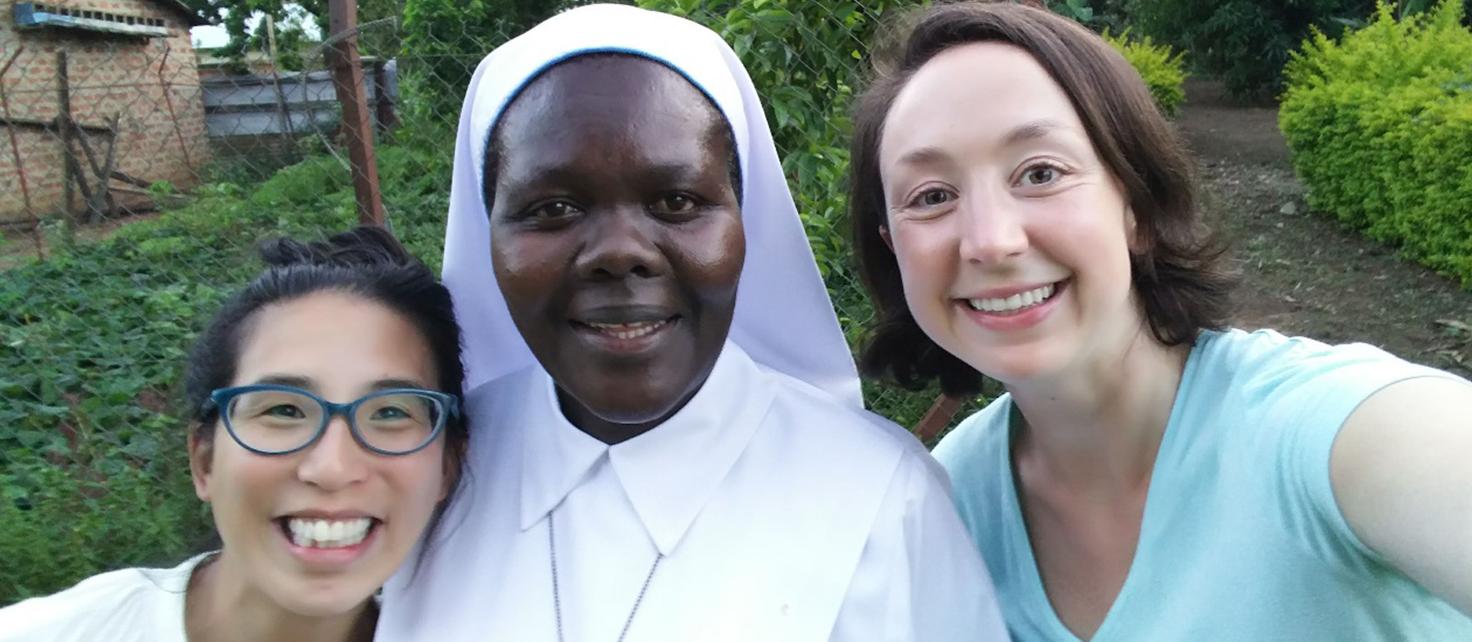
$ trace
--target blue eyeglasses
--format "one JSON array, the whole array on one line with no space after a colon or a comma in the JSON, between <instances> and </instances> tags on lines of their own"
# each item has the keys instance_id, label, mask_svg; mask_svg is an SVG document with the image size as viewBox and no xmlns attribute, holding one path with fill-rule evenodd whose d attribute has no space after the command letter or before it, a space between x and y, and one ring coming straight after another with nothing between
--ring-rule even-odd
<instances>
[{"instance_id":1,"label":"blue eyeglasses","mask_svg":"<svg viewBox=\"0 0 1472 642\"><path fill-rule=\"evenodd\" d=\"M305 449L320 438L333 416L344 415L353 438L368 451L390 456L411 454L429 445L443 429L448 418L459 415L459 401L456 396L436 391L408 388L379 390L346 404L333 403L303 389L277 384L254 384L214 390L205 406L205 411L218 410L228 434L245 449L261 455L285 455Z\"/></svg>"}]
</instances>

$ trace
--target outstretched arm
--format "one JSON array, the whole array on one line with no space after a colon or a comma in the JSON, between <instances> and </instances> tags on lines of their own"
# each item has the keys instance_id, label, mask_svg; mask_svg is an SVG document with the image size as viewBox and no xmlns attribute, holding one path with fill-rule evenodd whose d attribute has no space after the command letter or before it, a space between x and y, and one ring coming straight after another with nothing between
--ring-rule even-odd
<instances>
[{"instance_id":1,"label":"outstretched arm","mask_svg":"<svg viewBox=\"0 0 1472 642\"><path fill-rule=\"evenodd\" d=\"M1361 541L1407 575L1466 614L1472 615L1472 384L1459 380L1425 377L1392 384L1368 398L1347 418L1334 443L1330 459L1331 483L1340 511Z\"/></svg>"}]
</instances>

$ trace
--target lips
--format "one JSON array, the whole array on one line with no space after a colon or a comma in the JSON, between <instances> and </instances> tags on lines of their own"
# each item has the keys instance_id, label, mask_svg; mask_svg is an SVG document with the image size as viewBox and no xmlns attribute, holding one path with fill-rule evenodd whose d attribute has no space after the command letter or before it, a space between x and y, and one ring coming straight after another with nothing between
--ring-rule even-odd
<instances>
[{"instance_id":1,"label":"lips","mask_svg":"<svg viewBox=\"0 0 1472 642\"><path fill-rule=\"evenodd\" d=\"M617 352L623 352L641 349L650 345L681 319L679 315L663 307L647 306L624 306L599 308L575 315L570 323L579 333L592 339L602 347Z\"/></svg>"}]
</instances>

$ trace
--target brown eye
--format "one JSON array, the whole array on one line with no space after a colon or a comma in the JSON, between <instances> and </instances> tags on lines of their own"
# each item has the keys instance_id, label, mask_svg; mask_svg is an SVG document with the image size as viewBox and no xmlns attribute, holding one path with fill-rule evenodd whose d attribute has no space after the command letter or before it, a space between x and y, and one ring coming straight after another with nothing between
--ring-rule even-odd
<instances>
[{"instance_id":1,"label":"brown eye","mask_svg":"<svg viewBox=\"0 0 1472 642\"><path fill-rule=\"evenodd\" d=\"M696 203L694 199L684 194L669 194L660 198L656 203L656 210L661 213L668 214L688 214L693 213L696 209Z\"/></svg>"},{"instance_id":2,"label":"brown eye","mask_svg":"<svg viewBox=\"0 0 1472 642\"><path fill-rule=\"evenodd\" d=\"M929 189L917 195L911 203L910 207L936 207L948 204L956 199L956 195L947 190L941 189Z\"/></svg>"},{"instance_id":3,"label":"brown eye","mask_svg":"<svg viewBox=\"0 0 1472 642\"><path fill-rule=\"evenodd\" d=\"M573 204L563 201L556 201L544 204L533 209L528 212L527 218L536 221L553 221L566 219L577 214L579 210Z\"/></svg>"},{"instance_id":4,"label":"brown eye","mask_svg":"<svg viewBox=\"0 0 1472 642\"><path fill-rule=\"evenodd\" d=\"M921 198L923 204L930 205L940 205L950 201L951 197L949 193L939 190L934 190L923 194Z\"/></svg>"}]
</instances>

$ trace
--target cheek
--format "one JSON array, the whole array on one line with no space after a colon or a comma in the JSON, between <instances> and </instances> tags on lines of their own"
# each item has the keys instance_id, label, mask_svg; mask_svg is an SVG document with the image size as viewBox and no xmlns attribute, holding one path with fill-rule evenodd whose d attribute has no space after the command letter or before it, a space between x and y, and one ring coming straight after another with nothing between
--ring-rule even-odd
<instances>
[{"instance_id":1,"label":"cheek","mask_svg":"<svg viewBox=\"0 0 1472 642\"><path fill-rule=\"evenodd\" d=\"M524 300L539 292L546 292L547 284L558 278L553 267L559 264L555 258L556 245L548 242L513 233L502 233L491 244L491 252L493 269L498 285L508 300Z\"/></svg>"},{"instance_id":2,"label":"cheek","mask_svg":"<svg viewBox=\"0 0 1472 642\"><path fill-rule=\"evenodd\" d=\"M952 231L934 223L924 226L902 223L891 227L891 240L907 302L913 308L924 308L935 293L947 285L943 282L951 272L956 258L956 249L947 246L954 242Z\"/></svg>"},{"instance_id":3,"label":"cheek","mask_svg":"<svg viewBox=\"0 0 1472 642\"><path fill-rule=\"evenodd\" d=\"M233 443L216 442L211 475L211 509L222 539L227 542L236 539L236 529L270 517L274 498L280 490L292 483L294 468L289 457L264 457L244 452Z\"/></svg>"},{"instance_id":4,"label":"cheek","mask_svg":"<svg viewBox=\"0 0 1472 642\"><path fill-rule=\"evenodd\" d=\"M397 508L400 512L411 512L426 519L432 513L446 487L443 439L435 445L408 456L387 461L383 473L397 490L402 502Z\"/></svg>"},{"instance_id":5,"label":"cheek","mask_svg":"<svg viewBox=\"0 0 1472 642\"><path fill-rule=\"evenodd\" d=\"M738 217L732 216L719 222L707 225L691 234L671 235L666 242L673 262L680 265L687 287L694 289L698 297L708 305L719 307L734 307L735 297L745 258L745 244L744 231Z\"/></svg>"}]
</instances>

